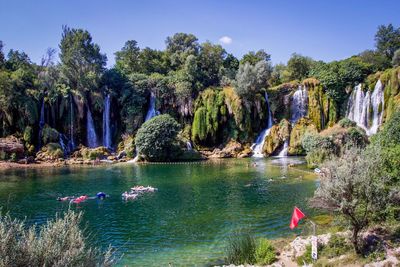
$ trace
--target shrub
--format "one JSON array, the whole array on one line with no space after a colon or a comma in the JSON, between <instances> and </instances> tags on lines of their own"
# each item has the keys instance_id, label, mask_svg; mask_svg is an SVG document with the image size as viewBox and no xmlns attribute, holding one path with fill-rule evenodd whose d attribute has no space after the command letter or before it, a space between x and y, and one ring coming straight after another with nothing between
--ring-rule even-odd
<instances>
[{"instance_id":1,"label":"shrub","mask_svg":"<svg viewBox=\"0 0 400 267\"><path fill-rule=\"evenodd\" d=\"M247 232L243 233L239 231L233 234L229 239L227 250L227 256L226 260L228 264L236 264L234 265L243 264L254 264L256 260L255 255L256 247L256 243L254 238Z\"/></svg>"},{"instance_id":2,"label":"shrub","mask_svg":"<svg viewBox=\"0 0 400 267\"><path fill-rule=\"evenodd\" d=\"M271 264L276 261L276 252L270 241L264 238L258 240L257 245L255 252L255 255L256 263L262 265L267 265Z\"/></svg>"},{"instance_id":3,"label":"shrub","mask_svg":"<svg viewBox=\"0 0 400 267\"><path fill-rule=\"evenodd\" d=\"M315 168L317 167L332 155L326 150L322 149L315 149L317 150L313 150L308 153L305 158L306 158L307 164L309 168Z\"/></svg>"},{"instance_id":4,"label":"shrub","mask_svg":"<svg viewBox=\"0 0 400 267\"><path fill-rule=\"evenodd\" d=\"M144 123L138 131L136 136L135 141L139 154L149 161L165 161L175 159L179 155L180 149L178 144L177 135L180 129L180 125L170 115L164 114L166 115L159 115Z\"/></svg>"},{"instance_id":5,"label":"shrub","mask_svg":"<svg viewBox=\"0 0 400 267\"><path fill-rule=\"evenodd\" d=\"M352 249L350 244L347 241L345 237L337 235L333 235L330 239L326 246L325 245L321 253L321 256L325 256L328 258L333 258L348 253Z\"/></svg>"},{"instance_id":6,"label":"shrub","mask_svg":"<svg viewBox=\"0 0 400 267\"><path fill-rule=\"evenodd\" d=\"M108 149L106 147L100 146L102 147L92 148L82 148L80 152L82 157L85 159L94 160L98 158L102 159L109 155Z\"/></svg>"},{"instance_id":7,"label":"shrub","mask_svg":"<svg viewBox=\"0 0 400 267\"><path fill-rule=\"evenodd\" d=\"M357 124L353 121L347 118L344 118L342 119L338 122L341 127L346 128L355 127Z\"/></svg>"},{"instance_id":8,"label":"shrub","mask_svg":"<svg viewBox=\"0 0 400 267\"><path fill-rule=\"evenodd\" d=\"M310 264L314 261L313 260L311 256L311 253L312 249L311 245L307 245L304 254L296 258L296 263L297 261L298 266L303 266L305 264Z\"/></svg>"},{"instance_id":9,"label":"shrub","mask_svg":"<svg viewBox=\"0 0 400 267\"><path fill-rule=\"evenodd\" d=\"M16 162L18 158L17 159L17 154L16 153L12 153L10 159L12 162Z\"/></svg>"},{"instance_id":10,"label":"shrub","mask_svg":"<svg viewBox=\"0 0 400 267\"><path fill-rule=\"evenodd\" d=\"M13 219L8 215L0 216L0 266L111 266L115 260L111 256L111 250L103 253L98 249L89 247L83 232L78 228L82 217L82 213L76 213L69 211L62 217L57 215L55 219L39 227L35 225L28 227L25 222L17 219Z\"/></svg>"},{"instance_id":11,"label":"shrub","mask_svg":"<svg viewBox=\"0 0 400 267\"><path fill-rule=\"evenodd\" d=\"M33 131L32 127L28 126L26 126L24 131L23 138L26 143L30 144L34 143L32 142L33 140Z\"/></svg>"}]
</instances>

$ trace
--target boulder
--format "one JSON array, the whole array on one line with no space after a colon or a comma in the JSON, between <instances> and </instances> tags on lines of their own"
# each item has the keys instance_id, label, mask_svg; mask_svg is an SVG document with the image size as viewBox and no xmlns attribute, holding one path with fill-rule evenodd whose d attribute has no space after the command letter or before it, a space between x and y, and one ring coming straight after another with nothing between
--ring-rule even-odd
<instances>
[{"instance_id":1,"label":"boulder","mask_svg":"<svg viewBox=\"0 0 400 267\"><path fill-rule=\"evenodd\" d=\"M10 158L14 153L18 159L19 158L23 156L24 156L24 146L21 140L13 136L9 136L5 138L0 138L0 149L1 159L6 159Z\"/></svg>"},{"instance_id":2,"label":"boulder","mask_svg":"<svg viewBox=\"0 0 400 267\"><path fill-rule=\"evenodd\" d=\"M105 147L101 146L96 148L89 148L82 146L79 150L75 151L72 156L74 158L82 158L85 160L105 159L107 159L107 157L111 155L109 150Z\"/></svg>"},{"instance_id":3,"label":"boulder","mask_svg":"<svg viewBox=\"0 0 400 267\"><path fill-rule=\"evenodd\" d=\"M60 144L56 143L49 143L42 147L42 148L36 155L36 160L39 161L50 161L52 162L64 157L64 152Z\"/></svg>"},{"instance_id":4,"label":"boulder","mask_svg":"<svg viewBox=\"0 0 400 267\"><path fill-rule=\"evenodd\" d=\"M268 136L266 136L263 148L263 153L269 155L273 155L277 153L279 148L281 148L286 140L289 139L290 135L290 129L291 127L289 121L285 119L283 119L280 123L272 126L270 130L270 132Z\"/></svg>"},{"instance_id":5,"label":"boulder","mask_svg":"<svg viewBox=\"0 0 400 267\"><path fill-rule=\"evenodd\" d=\"M302 118L297 121L292 130L290 134L289 150L288 151L289 155L302 155L306 154L302 146L302 140L304 136L306 133L315 134L318 132L316 127L310 119L306 118Z\"/></svg>"}]
</instances>

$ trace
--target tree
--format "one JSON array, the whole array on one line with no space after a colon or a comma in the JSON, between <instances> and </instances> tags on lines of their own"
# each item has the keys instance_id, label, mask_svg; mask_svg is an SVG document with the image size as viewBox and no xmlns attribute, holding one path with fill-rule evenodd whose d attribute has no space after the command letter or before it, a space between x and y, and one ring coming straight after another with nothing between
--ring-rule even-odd
<instances>
[{"instance_id":1,"label":"tree","mask_svg":"<svg viewBox=\"0 0 400 267\"><path fill-rule=\"evenodd\" d=\"M171 37L167 37L166 42L166 51L169 55L171 61L171 65L173 69L177 69L184 63L188 55L193 55L198 56L200 47L199 46L197 37L192 34L180 33L176 33Z\"/></svg>"},{"instance_id":2,"label":"tree","mask_svg":"<svg viewBox=\"0 0 400 267\"><path fill-rule=\"evenodd\" d=\"M2 41L0 39L0 68L4 65L5 61L5 56L3 52L3 48L4 46Z\"/></svg>"},{"instance_id":3,"label":"tree","mask_svg":"<svg viewBox=\"0 0 400 267\"><path fill-rule=\"evenodd\" d=\"M390 67L390 62L387 57L383 54L377 51L373 50L366 50L362 52L357 56L365 63L371 65L372 72L376 72L379 71L384 70Z\"/></svg>"},{"instance_id":4,"label":"tree","mask_svg":"<svg viewBox=\"0 0 400 267\"><path fill-rule=\"evenodd\" d=\"M88 31L81 29L74 29L64 26L63 29L61 44L59 45L60 49L61 71L66 84L73 90L77 90L81 95L85 95L89 91L97 89L101 76L105 68L106 60L106 56L100 53L100 47L96 44L92 42L92 37Z\"/></svg>"},{"instance_id":5,"label":"tree","mask_svg":"<svg viewBox=\"0 0 400 267\"><path fill-rule=\"evenodd\" d=\"M397 50L396 50L392 59L392 65L395 67L400 66L400 49L399 49Z\"/></svg>"},{"instance_id":6,"label":"tree","mask_svg":"<svg viewBox=\"0 0 400 267\"><path fill-rule=\"evenodd\" d=\"M390 24L386 26L384 25L380 25L375 35L375 37L376 47L379 52L383 54L390 60L393 56L395 51L400 48L400 28L396 28L391 24Z\"/></svg>"},{"instance_id":7,"label":"tree","mask_svg":"<svg viewBox=\"0 0 400 267\"><path fill-rule=\"evenodd\" d=\"M269 62L271 58L271 56L263 50L258 50L257 52L251 51L244 55L240 61L240 64L243 64L248 63L252 65L254 65L258 62L261 61L265 61Z\"/></svg>"},{"instance_id":8,"label":"tree","mask_svg":"<svg viewBox=\"0 0 400 267\"><path fill-rule=\"evenodd\" d=\"M129 74L140 71L139 64L139 59L140 49L137 44L138 43L134 40L128 40L127 42L126 40L124 47L119 51L115 52L116 69L120 70L120 71L125 74Z\"/></svg>"},{"instance_id":9,"label":"tree","mask_svg":"<svg viewBox=\"0 0 400 267\"><path fill-rule=\"evenodd\" d=\"M173 160L177 155L179 151L179 147L177 139L177 135L180 129L180 125L169 115L166 114L157 116L144 123L138 131L135 139L135 143L137 148L138 154L143 156L146 159L152 161L166 161Z\"/></svg>"},{"instance_id":10,"label":"tree","mask_svg":"<svg viewBox=\"0 0 400 267\"><path fill-rule=\"evenodd\" d=\"M290 80L300 80L300 81L308 77L310 71L312 67L313 62L314 62L310 57L306 57L296 53L293 53L287 64L287 70L289 73Z\"/></svg>"},{"instance_id":11,"label":"tree","mask_svg":"<svg viewBox=\"0 0 400 267\"><path fill-rule=\"evenodd\" d=\"M362 230L367 227L372 219L374 214L384 209L387 198L385 187L385 178L376 176L376 166L379 166L380 158L375 156L369 157L364 156L359 149L353 148L347 151L339 158L334 158L323 165L323 174L321 177L320 185L315 192L310 204L316 208L320 208L339 213L344 216L351 228L352 232L352 240L355 250L359 255L362 252L359 240L359 235Z\"/></svg>"},{"instance_id":12,"label":"tree","mask_svg":"<svg viewBox=\"0 0 400 267\"><path fill-rule=\"evenodd\" d=\"M226 52L221 45L214 45L209 42L204 42L201 46L199 57L199 63L203 77L201 82L204 87L215 86L219 85L220 80L221 76L221 72L223 67L224 60L226 56Z\"/></svg>"},{"instance_id":13,"label":"tree","mask_svg":"<svg viewBox=\"0 0 400 267\"><path fill-rule=\"evenodd\" d=\"M263 88L268 88L268 81L271 75L272 70L271 65L267 62L263 60L258 62L254 66L246 62L244 65L240 63L239 69L236 76L235 89L236 93L240 96L248 100L252 99L257 92Z\"/></svg>"}]
</instances>

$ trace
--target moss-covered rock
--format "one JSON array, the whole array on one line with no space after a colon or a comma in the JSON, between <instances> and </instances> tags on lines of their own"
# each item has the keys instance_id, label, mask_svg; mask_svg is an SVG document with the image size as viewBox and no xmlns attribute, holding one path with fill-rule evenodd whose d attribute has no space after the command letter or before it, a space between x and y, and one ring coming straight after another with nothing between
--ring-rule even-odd
<instances>
[{"instance_id":1,"label":"moss-covered rock","mask_svg":"<svg viewBox=\"0 0 400 267\"><path fill-rule=\"evenodd\" d=\"M291 82L282 84L278 86L273 87L267 90L270 104L270 109L272 113L274 118L278 121L285 119L290 119L290 98L293 93L298 87L300 85L296 80Z\"/></svg>"},{"instance_id":2,"label":"moss-covered rock","mask_svg":"<svg viewBox=\"0 0 400 267\"><path fill-rule=\"evenodd\" d=\"M396 67L398 68L389 69L380 74L379 78L384 86L384 119L385 121L389 120L395 111L400 108L400 67Z\"/></svg>"},{"instance_id":3,"label":"moss-covered rock","mask_svg":"<svg viewBox=\"0 0 400 267\"><path fill-rule=\"evenodd\" d=\"M123 152L128 158L131 158L135 157L136 151L135 140L134 136L125 134L127 135L125 135L122 136L123 140L118 144L117 151L119 154Z\"/></svg>"},{"instance_id":4,"label":"moss-covered rock","mask_svg":"<svg viewBox=\"0 0 400 267\"><path fill-rule=\"evenodd\" d=\"M222 88L208 88L199 95L195 102L195 112L193 122L191 129L191 139L198 148L203 147L211 147L226 143L231 139L244 143L252 141L257 133L266 126L266 106L265 99L261 93L257 93L251 102L241 99L231 87L226 87Z\"/></svg>"},{"instance_id":5,"label":"moss-covered rock","mask_svg":"<svg viewBox=\"0 0 400 267\"><path fill-rule=\"evenodd\" d=\"M312 120L318 131L320 131L335 124L339 116L338 107L337 103L333 99L329 98L322 85L319 81L314 78L309 78L303 81L303 85L307 88L308 92L308 117Z\"/></svg>"},{"instance_id":6,"label":"moss-covered rock","mask_svg":"<svg viewBox=\"0 0 400 267\"><path fill-rule=\"evenodd\" d=\"M268 136L266 136L263 148L263 153L267 155L274 155L278 152L278 148L282 147L285 141L289 139L290 138L290 134L291 126L288 120L284 119L283 118L280 123L272 126L270 130L270 132Z\"/></svg>"},{"instance_id":7,"label":"moss-covered rock","mask_svg":"<svg viewBox=\"0 0 400 267\"><path fill-rule=\"evenodd\" d=\"M58 143L49 143L44 146L41 149L37 154L36 156L36 160L41 161L53 161L64 157L64 152L61 147Z\"/></svg>"},{"instance_id":8,"label":"moss-covered rock","mask_svg":"<svg viewBox=\"0 0 400 267\"><path fill-rule=\"evenodd\" d=\"M110 156L110 154L109 150L105 147L101 146L102 147L92 148L82 147L77 151L74 152L73 157L76 158L82 158L85 160L105 159L109 156Z\"/></svg>"},{"instance_id":9,"label":"moss-covered rock","mask_svg":"<svg viewBox=\"0 0 400 267\"><path fill-rule=\"evenodd\" d=\"M49 143L55 143L59 141L59 133L56 129L52 128L46 124L43 128L41 134L42 144L45 145Z\"/></svg>"},{"instance_id":10,"label":"moss-covered rock","mask_svg":"<svg viewBox=\"0 0 400 267\"><path fill-rule=\"evenodd\" d=\"M305 134L315 134L317 133L317 129L316 127L310 119L306 118L300 118L293 127L291 132L290 135L289 150L288 151L289 155L304 155L305 151L303 147L302 146L302 140Z\"/></svg>"}]
</instances>

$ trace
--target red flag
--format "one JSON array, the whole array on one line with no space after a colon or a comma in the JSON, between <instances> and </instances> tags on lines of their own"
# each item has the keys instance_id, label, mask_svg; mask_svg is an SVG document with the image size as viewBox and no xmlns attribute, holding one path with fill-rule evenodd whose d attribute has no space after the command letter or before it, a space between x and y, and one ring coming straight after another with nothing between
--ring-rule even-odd
<instances>
[{"instance_id":1,"label":"red flag","mask_svg":"<svg viewBox=\"0 0 400 267\"><path fill-rule=\"evenodd\" d=\"M295 206L294 209L292 216L292 218L290 224L290 228L293 229L296 227L297 227L298 223L301 219L305 217L305 215L300 209Z\"/></svg>"}]
</instances>

